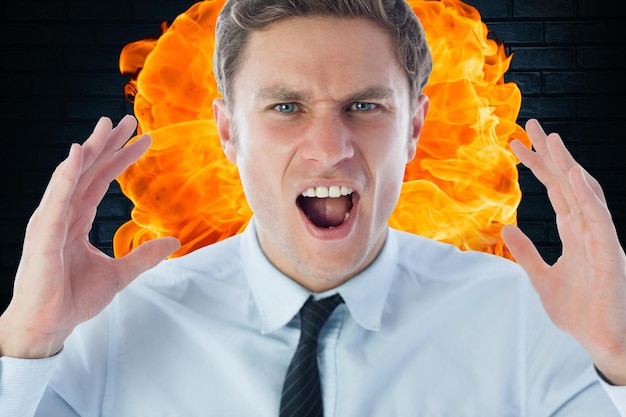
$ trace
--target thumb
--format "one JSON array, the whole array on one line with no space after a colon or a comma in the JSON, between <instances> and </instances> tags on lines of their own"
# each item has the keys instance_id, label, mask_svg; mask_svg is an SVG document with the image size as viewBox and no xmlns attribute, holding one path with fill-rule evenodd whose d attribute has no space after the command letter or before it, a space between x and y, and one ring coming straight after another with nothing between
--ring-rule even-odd
<instances>
[{"instance_id":1,"label":"thumb","mask_svg":"<svg viewBox=\"0 0 626 417\"><path fill-rule=\"evenodd\" d=\"M139 275L145 271L155 266L163 260L169 255L181 247L180 241L173 237L164 237L147 241L123 257L118 260L122 262L120 274L119 290L123 289Z\"/></svg>"},{"instance_id":2,"label":"thumb","mask_svg":"<svg viewBox=\"0 0 626 417\"><path fill-rule=\"evenodd\" d=\"M543 259L530 239L517 227L513 225L505 225L501 234L505 244L517 262L527 273L533 282L536 277L542 276L549 265L545 263Z\"/></svg>"}]
</instances>

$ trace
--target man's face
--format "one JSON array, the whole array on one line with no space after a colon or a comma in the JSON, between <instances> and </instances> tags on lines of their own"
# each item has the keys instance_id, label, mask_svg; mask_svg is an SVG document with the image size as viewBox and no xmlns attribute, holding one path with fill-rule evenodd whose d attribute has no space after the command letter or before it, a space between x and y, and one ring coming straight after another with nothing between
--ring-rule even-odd
<instances>
[{"instance_id":1,"label":"man's face","mask_svg":"<svg viewBox=\"0 0 626 417\"><path fill-rule=\"evenodd\" d=\"M374 260L385 240L388 219L398 199L406 163L413 158L428 103L426 97L421 97L417 109L411 114L408 77L397 62L390 35L375 23L364 19L315 18L293 18L278 22L266 30L252 33L234 80L233 94L234 108L227 109L223 101L217 99L214 108L223 146L228 159L237 164L247 199L255 215L259 240L264 253L277 268L310 290L322 291L335 287L358 273Z\"/></svg>"}]
</instances>

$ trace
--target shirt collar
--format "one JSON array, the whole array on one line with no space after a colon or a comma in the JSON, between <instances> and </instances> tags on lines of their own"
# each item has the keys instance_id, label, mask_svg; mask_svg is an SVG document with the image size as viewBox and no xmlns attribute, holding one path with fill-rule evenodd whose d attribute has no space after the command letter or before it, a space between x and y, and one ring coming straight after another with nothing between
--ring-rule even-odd
<instances>
[{"instance_id":1,"label":"shirt collar","mask_svg":"<svg viewBox=\"0 0 626 417\"><path fill-rule=\"evenodd\" d=\"M269 261L261 249L257 237L254 218L253 217L243 234L241 242L242 250L243 268L259 313L262 334L270 333L286 325L297 313L312 293L284 274ZM380 330L386 300L395 270L397 253L397 242L394 234L389 230L385 244L374 262L366 269L340 286L324 293L314 294L315 298L322 298L337 293L341 294L353 318L363 327L369 330Z\"/></svg>"}]
</instances>

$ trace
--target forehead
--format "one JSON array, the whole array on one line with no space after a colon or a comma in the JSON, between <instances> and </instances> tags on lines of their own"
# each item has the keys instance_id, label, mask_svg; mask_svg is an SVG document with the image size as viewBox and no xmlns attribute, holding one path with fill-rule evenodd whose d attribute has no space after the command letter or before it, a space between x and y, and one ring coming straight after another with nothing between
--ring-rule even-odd
<instances>
[{"instance_id":1,"label":"forehead","mask_svg":"<svg viewBox=\"0 0 626 417\"><path fill-rule=\"evenodd\" d=\"M261 31L251 32L234 81L235 96L252 94L256 91L271 88L295 89L308 92L313 96L324 96L331 98L372 87L408 92L408 77L397 61L396 52L392 37L387 30L375 22L364 18L297 17L282 20Z\"/></svg>"}]
</instances>

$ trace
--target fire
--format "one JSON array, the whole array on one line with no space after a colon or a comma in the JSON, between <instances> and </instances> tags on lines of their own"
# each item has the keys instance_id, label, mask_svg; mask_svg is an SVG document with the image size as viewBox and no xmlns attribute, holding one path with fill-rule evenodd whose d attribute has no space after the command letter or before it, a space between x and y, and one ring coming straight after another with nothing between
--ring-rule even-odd
<instances>
[{"instance_id":1,"label":"fire","mask_svg":"<svg viewBox=\"0 0 626 417\"><path fill-rule=\"evenodd\" d=\"M516 211L521 199L516 166L518 162L508 145L514 137L531 146L526 133L515 123L521 104L521 94L516 84L503 82L511 58L500 43L488 38L488 31L477 10L457 0L408 0L422 22L433 54L434 69L425 91L431 103L415 160L408 165L399 202L390 220L390 226L456 245L463 250L478 250L511 258L499 235L503 225L516 222ZM114 255L122 256L143 242L161 236L176 236L183 245L172 257L182 255L240 232L253 215L245 199L236 168L223 156L213 119L211 102L219 94L211 71L215 20L225 0L206 0L197 3L175 19L169 28L163 23L161 37L142 40L126 45L120 56L120 71L132 75L125 92L134 98L134 112L139 122L138 133L150 132L154 144L141 159L126 170L118 179L123 192L135 205L130 220L119 229L114 238Z\"/></svg>"}]
</instances>

